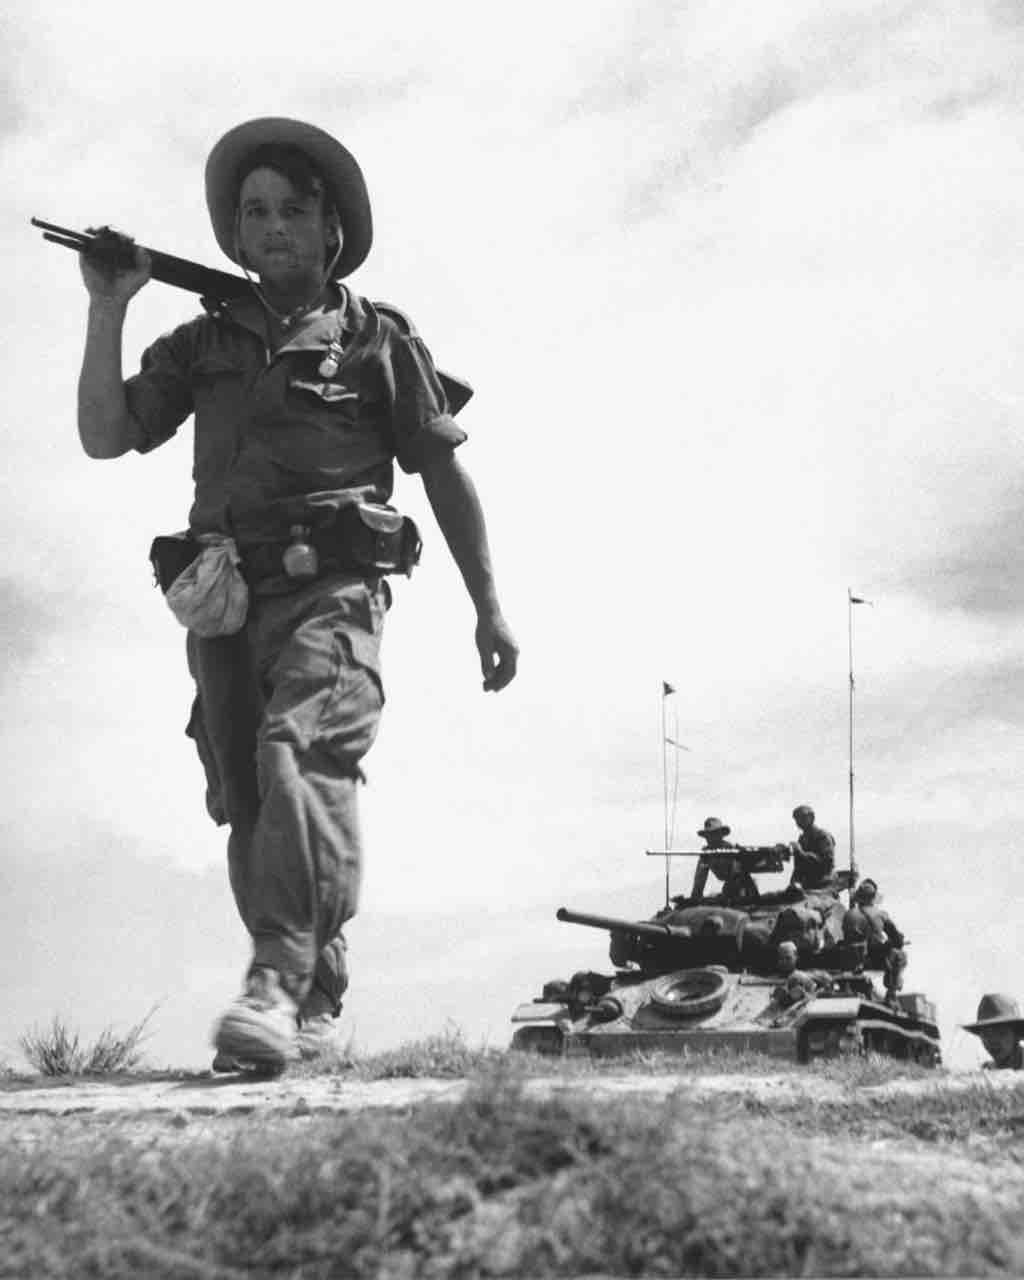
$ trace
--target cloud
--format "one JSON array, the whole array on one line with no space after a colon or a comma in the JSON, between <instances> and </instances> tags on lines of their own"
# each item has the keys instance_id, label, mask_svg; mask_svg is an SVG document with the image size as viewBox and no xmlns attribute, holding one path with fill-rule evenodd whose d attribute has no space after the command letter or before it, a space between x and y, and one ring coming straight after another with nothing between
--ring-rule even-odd
<instances>
[{"instance_id":1,"label":"cloud","mask_svg":"<svg viewBox=\"0 0 1024 1280\"><path fill-rule=\"evenodd\" d=\"M685 6L638 4L620 42L583 62L581 85L559 102L555 125L607 129L615 141L608 149L610 175L619 172L625 188L620 210L626 223L669 213L679 196L695 195L725 179L735 154L770 133L781 135L781 146L804 157L808 144L825 154L869 129L877 135L933 116L947 121L997 101L1018 101L1020 36L1008 36L995 15L978 8L965 11L951 1L901 4L847 0L826 8L806 0L785 7L765 6L756 12L731 4L701 2ZM946 56L951 41L959 51L954 62Z\"/></svg>"},{"instance_id":2,"label":"cloud","mask_svg":"<svg viewBox=\"0 0 1024 1280\"><path fill-rule=\"evenodd\" d=\"M0 577L0 652L2 659L0 666L0 679L10 678L17 668L32 659L39 651L51 634L59 619L59 612L51 596L44 592L30 590L22 580L9 576Z\"/></svg>"},{"instance_id":3,"label":"cloud","mask_svg":"<svg viewBox=\"0 0 1024 1280\"><path fill-rule=\"evenodd\" d=\"M951 529L941 547L930 557L921 561L903 576L903 587L929 604L986 618L1014 620L1024 611L1024 575L1021 571L1022 546L1024 542L1024 485L1003 488L997 475L990 478L993 492L984 506L985 517L964 527Z\"/></svg>"}]
</instances>

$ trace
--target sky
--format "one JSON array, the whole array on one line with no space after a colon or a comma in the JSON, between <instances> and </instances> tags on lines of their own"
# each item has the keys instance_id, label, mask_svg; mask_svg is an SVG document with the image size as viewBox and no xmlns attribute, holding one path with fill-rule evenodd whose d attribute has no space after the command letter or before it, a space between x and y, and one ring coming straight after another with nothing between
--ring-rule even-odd
<instances>
[{"instance_id":1,"label":"sky","mask_svg":"<svg viewBox=\"0 0 1024 1280\"><path fill-rule=\"evenodd\" d=\"M0 87L2 262L7 465L0 480L3 808L0 862L0 1059L14 1060L20 1031L61 1012L88 1030L134 1022L154 1006L152 1054L177 1066L203 1063L210 1023L236 992L247 948L226 887L223 834L205 818L200 769L183 731L191 700L182 631L151 586L150 538L183 527L190 502L191 428L150 456L96 463L79 450L73 416L87 302L72 255L39 239L30 216L78 227L108 222L163 250L225 268L206 219L201 171L213 142L240 120L273 113L313 121L341 138L361 162L374 206L375 246L351 286L407 310L440 365L474 384L461 454L485 505L501 602L522 649L518 679L499 696L480 691L471 608L416 477L401 477L395 498L425 532L423 564L397 587L383 649L388 703L362 799L368 849L362 907L350 930L354 979L342 1023L369 1050L458 1024L471 1040L507 1043L511 1010L549 978L606 963L604 937L554 922L559 904L643 917L662 903L666 808L677 848L713 813L747 843L793 838L792 807L810 801L848 858L848 589L872 602L854 610L856 857L911 940L908 986L937 1000L948 1062L973 1067L982 1054L962 1030L985 990L1024 996L1019 762L1024 741L1021 414L1024 14L1008 0L606 2L392 5L313 24L280 6L182 3L162 26L122 3L0 4L6 65ZM125 336L126 371L154 337L195 314L193 297L153 283L132 304ZM662 717L681 749L663 773Z\"/></svg>"}]
</instances>

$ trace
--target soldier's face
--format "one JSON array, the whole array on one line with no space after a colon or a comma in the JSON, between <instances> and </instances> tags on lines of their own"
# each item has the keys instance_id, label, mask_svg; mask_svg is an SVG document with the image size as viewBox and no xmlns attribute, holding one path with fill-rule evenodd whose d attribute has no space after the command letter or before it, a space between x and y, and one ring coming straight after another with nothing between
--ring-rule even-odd
<instances>
[{"instance_id":1,"label":"soldier's face","mask_svg":"<svg viewBox=\"0 0 1024 1280\"><path fill-rule=\"evenodd\" d=\"M302 195L286 177L272 169L261 168L253 171L244 180L239 193L239 244L247 265L263 280L284 287L307 280L319 280L325 266L328 228L321 194Z\"/></svg>"},{"instance_id":2,"label":"soldier's face","mask_svg":"<svg viewBox=\"0 0 1024 1280\"><path fill-rule=\"evenodd\" d=\"M1014 1056L1018 1040L1018 1035L1014 1027L997 1027L981 1032L980 1038L986 1051L996 1064L1010 1060Z\"/></svg>"}]
</instances>

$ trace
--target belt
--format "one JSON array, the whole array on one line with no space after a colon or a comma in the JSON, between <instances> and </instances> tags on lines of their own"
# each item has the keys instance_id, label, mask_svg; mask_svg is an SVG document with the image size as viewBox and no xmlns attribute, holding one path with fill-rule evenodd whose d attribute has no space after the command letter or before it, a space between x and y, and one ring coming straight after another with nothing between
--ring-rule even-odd
<instances>
[{"instance_id":1,"label":"belt","mask_svg":"<svg viewBox=\"0 0 1024 1280\"><path fill-rule=\"evenodd\" d=\"M250 581L282 576L298 581L311 580L327 571L339 571L374 577L394 573L410 574L420 555L421 543L414 521L395 512L387 512L388 519L377 524L367 524L364 506L362 515L356 507L340 513L334 524L324 528L293 525L290 538L240 548L243 568Z\"/></svg>"}]
</instances>

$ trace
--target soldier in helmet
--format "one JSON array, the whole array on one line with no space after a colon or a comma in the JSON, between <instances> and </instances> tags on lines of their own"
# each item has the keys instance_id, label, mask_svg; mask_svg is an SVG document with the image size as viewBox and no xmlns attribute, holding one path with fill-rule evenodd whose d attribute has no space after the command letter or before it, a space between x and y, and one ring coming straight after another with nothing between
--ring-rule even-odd
<instances>
[{"instance_id":1,"label":"soldier in helmet","mask_svg":"<svg viewBox=\"0 0 1024 1280\"><path fill-rule=\"evenodd\" d=\"M868 963L880 965L884 971L884 980L887 993L892 999L902 988L907 959L904 949L906 940L902 932L897 928L888 912L878 905L878 890L876 881L866 877L858 886L854 894L853 901L843 920L843 935L845 941L866 943Z\"/></svg>"},{"instance_id":2,"label":"soldier in helmet","mask_svg":"<svg viewBox=\"0 0 1024 1280\"><path fill-rule=\"evenodd\" d=\"M817 825L814 811L809 805L800 804L793 811L792 816L801 833L797 841L791 845L794 861L791 883L807 891L823 891L830 892L835 890L835 839L828 831Z\"/></svg>"},{"instance_id":3,"label":"soldier in helmet","mask_svg":"<svg viewBox=\"0 0 1024 1280\"><path fill-rule=\"evenodd\" d=\"M964 1029L979 1037L991 1060L983 1064L986 1069L1024 1069L1024 1021L1017 1001L1008 995L997 993L984 994L978 1006L977 1020L970 1024L963 1024Z\"/></svg>"}]
</instances>

